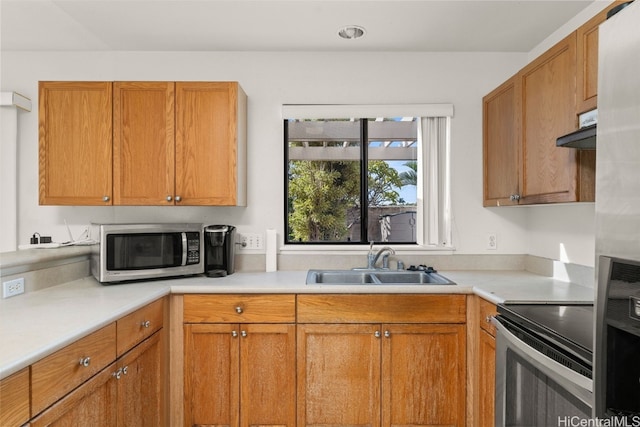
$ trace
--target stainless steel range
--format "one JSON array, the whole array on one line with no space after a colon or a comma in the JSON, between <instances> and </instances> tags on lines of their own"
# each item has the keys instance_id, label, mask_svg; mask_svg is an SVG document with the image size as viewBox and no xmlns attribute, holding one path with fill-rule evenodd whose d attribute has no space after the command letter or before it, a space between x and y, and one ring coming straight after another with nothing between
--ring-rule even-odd
<instances>
[{"instance_id":1,"label":"stainless steel range","mask_svg":"<svg viewBox=\"0 0 640 427\"><path fill-rule=\"evenodd\" d=\"M587 419L591 417L592 387L593 323L594 313L592 305L498 305L498 315L492 320L497 329L496 344L496 426L512 426L516 427L564 425L563 420L568 422L573 419Z\"/></svg>"}]
</instances>

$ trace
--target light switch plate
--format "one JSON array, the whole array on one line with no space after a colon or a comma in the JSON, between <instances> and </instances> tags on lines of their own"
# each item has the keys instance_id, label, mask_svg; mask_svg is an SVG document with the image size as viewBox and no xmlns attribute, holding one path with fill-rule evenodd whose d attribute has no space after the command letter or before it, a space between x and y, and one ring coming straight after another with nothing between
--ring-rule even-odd
<instances>
[{"instance_id":1,"label":"light switch plate","mask_svg":"<svg viewBox=\"0 0 640 427\"><path fill-rule=\"evenodd\" d=\"M239 250L260 250L264 249L264 235L260 233L240 233L240 245Z\"/></svg>"}]
</instances>

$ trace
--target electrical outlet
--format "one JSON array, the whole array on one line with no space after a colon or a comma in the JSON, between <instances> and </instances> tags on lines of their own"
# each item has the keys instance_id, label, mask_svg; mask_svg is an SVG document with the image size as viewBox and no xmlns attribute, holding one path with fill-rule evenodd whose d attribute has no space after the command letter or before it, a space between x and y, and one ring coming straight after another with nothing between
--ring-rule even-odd
<instances>
[{"instance_id":1,"label":"electrical outlet","mask_svg":"<svg viewBox=\"0 0 640 427\"><path fill-rule=\"evenodd\" d=\"M238 249L245 250L259 250L264 249L264 235L259 233L240 233L240 248Z\"/></svg>"},{"instance_id":2,"label":"electrical outlet","mask_svg":"<svg viewBox=\"0 0 640 427\"><path fill-rule=\"evenodd\" d=\"M25 292L24 278L19 278L9 281L3 282L3 298L7 298L22 294Z\"/></svg>"},{"instance_id":3,"label":"electrical outlet","mask_svg":"<svg viewBox=\"0 0 640 427\"><path fill-rule=\"evenodd\" d=\"M496 233L487 233L486 248L488 250L496 250L497 248L497 237Z\"/></svg>"}]
</instances>

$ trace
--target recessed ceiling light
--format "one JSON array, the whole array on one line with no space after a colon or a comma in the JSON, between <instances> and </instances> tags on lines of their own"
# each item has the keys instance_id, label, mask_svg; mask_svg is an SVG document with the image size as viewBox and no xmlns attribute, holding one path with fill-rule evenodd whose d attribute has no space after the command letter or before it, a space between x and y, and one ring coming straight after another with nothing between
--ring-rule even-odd
<instances>
[{"instance_id":1,"label":"recessed ceiling light","mask_svg":"<svg viewBox=\"0 0 640 427\"><path fill-rule=\"evenodd\" d=\"M357 39L363 37L365 34L365 29L362 27L354 25L350 25L352 26L347 26L339 30L338 34L341 38L351 40Z\"/></svg>"}]
</instances>

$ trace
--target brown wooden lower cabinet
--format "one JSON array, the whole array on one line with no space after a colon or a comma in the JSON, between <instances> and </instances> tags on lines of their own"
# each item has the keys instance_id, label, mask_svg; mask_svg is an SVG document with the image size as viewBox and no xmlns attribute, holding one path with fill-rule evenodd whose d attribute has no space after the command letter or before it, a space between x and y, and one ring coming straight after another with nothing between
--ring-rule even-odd
<instances>
[{"instance_id":1,"label":"brown wooden lower cabinet","mask_svg":"<svg viewBox=\"0 0 640 427\"><path fill-rule=\"evenodd\" d=\"M478 378L479 384L479 404L478 427L493 427L495 422L495 338L485 331L481 329L479 340L479 374Z\"/></svg>"},{"instance_id":2,"label":"brown wooden lower cabinet","mask_svg":"<svg viewBox=\"0 0 640 427\"><path fill-rule=\"evenodd\" d=\"M164 425L164 410L162 388L162 335L160 330L147 339L47 409L31 421L33 427L46 426L102 426L106 427L121 426L144 426L155 427Z\"/></svg>"},{"instance_id":3,"label":"brown wooden lower cabinet","mask_svg":"<svg viewBox=\"0 0 640 427\"><path fill-rule=\"evenodd\" d=\"M495 424L495 348L496 344L495 335L495 328L489 321L490 317L496 314L496 305L485 300L475 295L475 300L477 304L477 316L476 329L474 333L478 352L473 368L476 372L475 398L476 402L475 424L479 427L493 427Z\"/></svg>"},{"instance_id":4,"label":"brown wooden lower cabinet","mask_svg":"<svg viewBox=\"0 0 640 427\"><path fill-rule=\"evenodd\" d=\"M116 370L116 364L113 363L49 408L31 421L31 427L52 426L58 427L88 425L99 427L109 427L117 425L117 384L112 375Z\"/></svg>"},{"instance_id":5,"label":"brown wooden lower cabinet","mask_svg":"<svg viewBox=\"0 0 640 427\"><path fill-rule=\"evenodd\" d=\"M295 324L242 324L224 323L220 324L184 324L184 426L295 426Z\"/></svg>"},{"instance_id":6,"label":"brown wooden lower cabinet","mask_svg":"<svg viewBox=\"0 0 640 427\"><path fill-rule=\"evenodd\" d=\"M163 363L163 333L159 331L120 358L117 366L116 375L121 368L120 377L117 381L117 402L118 426L157 427L165 424L164 410Z\"/></svg>"},{"instance_id":7,"label":"brown wooden lower cabinet","mask_svg":"<svg viewBox=\"0 0 640 427\"><path fill-rule=\"evenodd\" d=\"M402 425L423 426L461 426L465 425L466 333L464 324L303 324L298 326L298 426L330 425L335 426L398 426Z\"/></svg>"},{"instance_id":8,"label":"brown wooden lower cabinet","mask_svg":"<svg viewBox=\"0 0 640 427\"><path fill-rule=\"evenodd\" d=\"M7 426L22 425L28 421L30 417L30 368L27 367L1 380L0 381L0 426Z\"/></svg>"}]
</instances>

